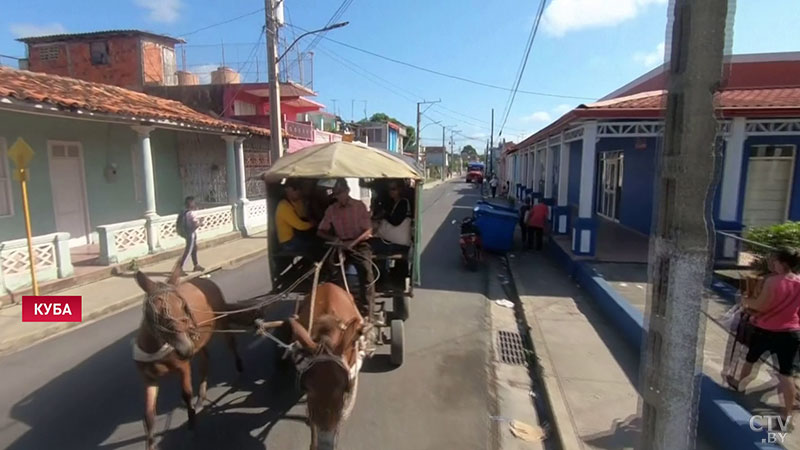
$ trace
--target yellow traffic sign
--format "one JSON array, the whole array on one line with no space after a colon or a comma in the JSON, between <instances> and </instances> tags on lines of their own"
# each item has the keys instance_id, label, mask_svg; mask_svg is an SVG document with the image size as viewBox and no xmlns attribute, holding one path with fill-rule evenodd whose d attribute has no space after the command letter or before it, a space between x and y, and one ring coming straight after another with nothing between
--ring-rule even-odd
<instances>
[{"instance_id":1,"label":"yellow traffic sign","mask_svg":"<svg viewBox=\"0 0 800 450\"><path fill-rule=\"evenodd\" d=\"M14 163L17 169L27 169L29 162L33 159L34 151L27 143L24 139L20 137L16 141L8 150L8 156ZM18 176L22 177L24 176L21 172Z\"/></svg>"}]
</instances>

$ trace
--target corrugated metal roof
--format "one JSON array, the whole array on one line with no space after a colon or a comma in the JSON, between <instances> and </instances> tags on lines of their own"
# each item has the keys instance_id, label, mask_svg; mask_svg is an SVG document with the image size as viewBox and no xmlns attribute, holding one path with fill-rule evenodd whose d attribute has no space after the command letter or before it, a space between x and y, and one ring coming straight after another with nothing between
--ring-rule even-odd
<instances>
[{"instance_id":1,"label":"corrugated metal roof","mask_svg":"<svg viewBox=\"0 0 800 450\"><path fill-rule=\"evenodd\" d=\"M130 36L144 36L170 42L174 44L185 43L186 41L182 39L164 35L138 30L111 30L80 33L72 33L52 35L27 37L17 39L18 41L28 44L70 41L129 35Z\"/></svg>"}]
</instances>

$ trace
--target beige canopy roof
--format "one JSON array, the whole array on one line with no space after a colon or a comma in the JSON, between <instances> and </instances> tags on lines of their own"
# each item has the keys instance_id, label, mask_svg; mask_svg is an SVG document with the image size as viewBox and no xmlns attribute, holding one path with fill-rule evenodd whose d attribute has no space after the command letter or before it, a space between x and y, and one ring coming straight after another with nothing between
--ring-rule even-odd
<instances>
[{"instance_id":1,"label":"beige canopy roof","mask_svg":"<svg viewBox=\"0 0 800 450\"><path fill-rule=\"evenodd\" d=\"M286 178L397 178L422 180L421 174L412 164L407 162L401 157L382 150L372 148L360 143L344 142L334 142L310 146L281 158L268 170L260 175L266 182L276 182Z\"/></svg>"}]
</instances>

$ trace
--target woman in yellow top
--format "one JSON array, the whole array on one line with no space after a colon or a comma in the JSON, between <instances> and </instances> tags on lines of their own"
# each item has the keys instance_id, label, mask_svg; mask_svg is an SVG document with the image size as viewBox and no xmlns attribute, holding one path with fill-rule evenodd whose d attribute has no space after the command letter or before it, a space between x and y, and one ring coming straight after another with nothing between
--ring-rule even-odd
<instances>
[{"instance_id":1,"label":"woman in yellow top","mask_svg":"<svg viewBox=\"0 0 800 450\"><path fill-rule=\"evenodd\" d=\"M287 180L285 187L285 198L280 201L277 206L275 220L280 251L295 252L300 252L307 251L311 245L311 241L299 232L307 231L313 228L314 223L306 219L306 210L302 197L300 186L296 180Z\"/></svg>"}]
</instances>

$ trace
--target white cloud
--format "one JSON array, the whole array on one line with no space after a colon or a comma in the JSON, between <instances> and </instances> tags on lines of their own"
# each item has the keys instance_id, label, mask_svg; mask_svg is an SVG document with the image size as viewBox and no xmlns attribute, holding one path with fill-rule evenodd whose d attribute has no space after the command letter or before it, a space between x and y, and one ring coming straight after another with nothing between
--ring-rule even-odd
<instances>
[{"instance_id":1,"label":"white cloud","mask_svg":"<svg viewBox=\"0 0 800 450\"><path fill-rule=\"evenodd\" d=\"M548 122L552 120L550 113L543 111L538 111L528 115L524 116L520 119L522 122L531 123Z\"/></svg>"},{"instance_id":2,"label":"white cloud","mask_svg":"<svg viewBox=\"0 0 800 450\"><path fill-rule=\"evenodd\" d=\"M542 20L543 29L549 34L555 36L562 36L571 31L593 28L612 26L634 18L646 7L651 4L666 4L666 0L553 0L545 10Z\"/></svg>"},{"instance_id":3,"label":"white cloud","mask_svg":"<svg viewBox=\"0 0 800 450\"><path fill-rule=\"evenodd\" d=\"M134 0L136 5L147 10L148 12L148 19L155 22L166 23L172 23L178 20L180 10L182 7L181 0Z\"/></svg>"},{"instance_id":4,"label":"white cloud","mask_svg":"<svg viewBox=\"0 0 800 450\"><path fill-rule=\"evenodd\" d=\"M666 43L662 42L657 45L655 49L649 52L637 52L633 55L633 59L649 69L657 66L664 62L665 50L665 44Z\"/></svg>"},{"instance_id":5,"label":"white cloud","mask_svg":"<svg viewBox=\"0 0 800 450\"><path fill-rule=\"evenodd\" d=\"M560 104L553 108L553 111L554 115L560 117L575 108L572 105L568 104Z\"/></svg>"},{"instance_id":6,"label":"white cloud","mask_svg":"<svg viewBox=\"0 0 800 450\"><path fill-rule=\"evenodd\" d=\"M57 34L62 34L66 32L66 28L62 24L53 22L55 23L43 24L19 23L9 25L10 32L17 38L52 35Z\"/></svg>"}]
</instances>

